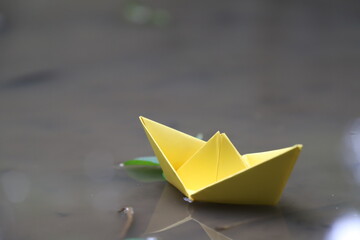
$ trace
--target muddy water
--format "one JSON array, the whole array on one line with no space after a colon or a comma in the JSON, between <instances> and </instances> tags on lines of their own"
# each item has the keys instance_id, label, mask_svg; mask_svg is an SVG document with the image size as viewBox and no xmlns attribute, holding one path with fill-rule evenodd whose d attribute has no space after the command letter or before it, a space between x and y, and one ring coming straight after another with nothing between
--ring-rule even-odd
<instances>
[{"instance_id":1,"label":"muddy water","mask_svg":"<svg viewBox=\"0 0 360 240\"><path fill-rule=\"evenodd\" d=\"M323 3L269 3L254 1L220 3L215 1L150 2L135 6L125 2L104 1L50 2L33 0L24 2L7 0L0 5L0 239L119 239L126 225L131 222L125 236L159 239L338 239L358 228L360 182L359 159L359 70L359 31L358 4L346 5L336 1L323 7ZM135 176L118 167L119 163L135 157L153 155L138 120L140 114L193 135L203 132L205 140L218 130L226 133L242 154L285 147L300 143L305 146L277 207L241 206L186 202L178 191L154 176L159 172L147 169ZM159 25L147 19L147 13L153 13L160 9L167 22ZM132 222L127 213L118 213L124 206L133 208Z\"/></svg>"}]
</instances>

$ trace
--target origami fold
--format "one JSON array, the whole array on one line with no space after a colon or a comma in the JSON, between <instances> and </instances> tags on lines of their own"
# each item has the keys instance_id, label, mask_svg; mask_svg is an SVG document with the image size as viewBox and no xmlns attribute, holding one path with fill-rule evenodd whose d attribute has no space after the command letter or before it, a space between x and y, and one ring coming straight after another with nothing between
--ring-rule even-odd
<instances>
[{"instance_id":1,"label":"origami fold","mask_svg":"<svg viewBox=\"0 0 360 240\"><path fill-rule=\"evenodd\" d=\"M198 201L235 204L251 204L274 205L278 202L303 145L296 145L286 148L264 152L241 155L236 149L228 138L224 133L217 132L206 142L146 118L140 116L140 120L153 150L158 159L167 181L174 186L192 201Z\"/></svg>"}]
</instances>

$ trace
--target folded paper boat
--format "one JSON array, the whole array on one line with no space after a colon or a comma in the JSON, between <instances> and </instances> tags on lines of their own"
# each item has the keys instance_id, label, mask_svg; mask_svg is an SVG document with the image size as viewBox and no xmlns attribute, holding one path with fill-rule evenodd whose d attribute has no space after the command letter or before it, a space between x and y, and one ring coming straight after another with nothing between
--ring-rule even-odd
<instances>
[{"instance_id":1,"label":"folded paper boat","mask_svg":"<svg viewBox=\"0 0 360 240\"><path fill-rule=\"evenodd\" d=\"M297 159L302 148L300 144L285 148L269 151L242 155L238 152L229 139L224 133L217 132L206 142L197 138L181 132L151 120L140 116L140 120L153 150L158 159L167 181L174 186L192 201L197 201L234 204L249 204L274 205L279 201L280 197Z\"/></svg>"}]
</instances>

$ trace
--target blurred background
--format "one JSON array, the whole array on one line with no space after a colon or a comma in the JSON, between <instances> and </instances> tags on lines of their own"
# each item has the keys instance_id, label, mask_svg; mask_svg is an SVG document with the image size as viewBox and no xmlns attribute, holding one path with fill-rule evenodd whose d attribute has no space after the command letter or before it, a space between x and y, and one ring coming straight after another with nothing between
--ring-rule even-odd
<instances>
[{"instance_id":1,"label":"blurred background","mask_svg":"<svg viewBox=\"0 0 360 240\"><path fill-rule=\"evenodd\" d=\"M263 151L303 143L304 149L286 189L276 214L282 219L280 228L274 228L267 222L231 233L234 239L244 236L262 239L260 229L274 229L271 236L284 239L322 238L339 239L336 222L349 216L354 230L359 227L360 137L359 117L360 87L360 3L356 1L197 1L124 1L116 0L89 1L2 0L0 7L0 239L65 239L114 239L121 225L113 212L130 203L141 217L130 230L130 236L137 237L143 234L165 183L138 183L114 167L119 163L138 156L153 155L137 117L142 115L190 134L203 133L206 140L218 130L226 132L241 153ZM214 222L211 210L202 209L204 222ZM233 220L242 215L244 209L236 208L236 216L224 211L223 219L230 214ZM181 233L163 239L181 238Z\"/></svg>"}]
</instances>

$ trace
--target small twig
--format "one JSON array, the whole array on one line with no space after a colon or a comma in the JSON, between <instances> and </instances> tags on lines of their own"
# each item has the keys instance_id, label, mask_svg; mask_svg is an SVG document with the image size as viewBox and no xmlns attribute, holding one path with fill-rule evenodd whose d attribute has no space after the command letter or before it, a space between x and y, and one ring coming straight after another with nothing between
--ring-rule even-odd
<instances>
[{"instance_id":1,"label":"small twig","mask_svg":"<svg viewBox=\"0 0 360 240\"><path fill-rule=\"evenodd\" d=\"M122 229L122 231L120 233L119 238L120 240L125 238L128 232L129 228L130 228L134 218L134 211L132 207L124 207L118 211L118 213L123 214L125 214L127 218L125 224Z\"/></svg>"}]
</instances>

